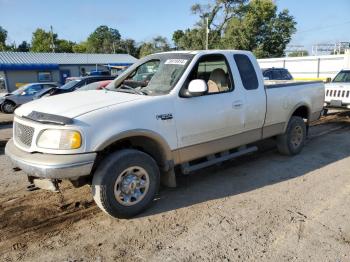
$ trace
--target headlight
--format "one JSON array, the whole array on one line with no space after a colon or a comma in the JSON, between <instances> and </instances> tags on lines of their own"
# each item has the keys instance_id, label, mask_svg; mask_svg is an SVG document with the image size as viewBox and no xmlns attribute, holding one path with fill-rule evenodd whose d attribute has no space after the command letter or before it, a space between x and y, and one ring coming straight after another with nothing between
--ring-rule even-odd
<instances>
[{"instance_id":1,"label":"headlight","mask_svg":"<svg viewBox=\"0 0 350 262\"><path fill-rule=\"evenodd\" d=\"M70 130L61 130L47 129L49 130L44 130L39 137L37 141L37 146L42 148L64 150L77 149L81 147L82 141L81 135L78 131Z\"/></svg>"}]
</instances>

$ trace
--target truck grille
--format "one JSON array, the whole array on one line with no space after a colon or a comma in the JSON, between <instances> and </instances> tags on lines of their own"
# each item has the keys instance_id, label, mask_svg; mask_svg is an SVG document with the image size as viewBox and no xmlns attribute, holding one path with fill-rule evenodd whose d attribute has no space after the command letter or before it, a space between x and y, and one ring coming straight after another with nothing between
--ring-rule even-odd
<instances>
[{"instance_id":1,"label":"truck grille","mask_svg":"<svg viewBox=\"0 0 350 262\"><path fill-rule=\"evenodd\" d=\"M326 92L326 96L333 97L344 97L348 98L350 94L350 91L340 90L332 90L328 89Z\"/></svg>"},{"instance_id":2,"label":"truck grille","mask_svg":"<svg viewBox=\"0 0 350 262\"><path fill-rule=\"evenodd\" d=\"M15 122L14 125L14 134L15 140L25 146L29 147L31 146L34 132L34 128L29 126L23 125L19 123Z\"/></svg>"}]
</instances>

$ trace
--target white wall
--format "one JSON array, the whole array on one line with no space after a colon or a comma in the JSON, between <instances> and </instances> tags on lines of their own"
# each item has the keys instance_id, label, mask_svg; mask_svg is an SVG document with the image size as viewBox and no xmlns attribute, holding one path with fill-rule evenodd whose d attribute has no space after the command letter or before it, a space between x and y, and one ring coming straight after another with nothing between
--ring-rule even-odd
<instances>
[{"instance_id":1,"label":"white wall","mask_svg":"<svg viewBox=\"0 0 350 262\"><path fill-rule=\"evenodd\" d=\"M350 68L350 50L347 50L344 55L336 55L316 56L294 57L277 58L263 59L258 59L258 62L261 68L278 67L287 68L293 76L295 78L325 78L329 77L333 78L340 70L346 68Z\"/></svg>"}]
</instances>

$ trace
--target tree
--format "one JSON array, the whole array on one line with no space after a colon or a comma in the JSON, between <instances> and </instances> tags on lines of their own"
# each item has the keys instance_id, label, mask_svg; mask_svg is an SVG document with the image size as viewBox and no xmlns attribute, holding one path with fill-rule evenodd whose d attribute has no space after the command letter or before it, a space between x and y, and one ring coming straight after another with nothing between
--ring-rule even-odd
<instances>
[{"instance_id":1,"label":"tree","mask_svg":"<svg viewBox=\"0 0 350 262\"><path fill-rule=\"evenodd\" d=\"M140 47L140 57L143 57L150 54L160 52L168 51L170 50L170 46L167 39L164 37L158 36L154 38L153 38L151 42L147 42L143 43Z\"/></svg>"},{"instance_id":2,"label":"tree","mask_svg":"<svg viewBox=\"0 0 350 262\"><path fill-rule=\"evenodd\" d=\"M286 45L290 42L292 34L296 31L295 27L296 23L293 17L289 15L288 10L284 10L278 14L276 5L271 0L251 0L248 5L243 16L239 18L235 17L231 18L225 30L225 31L221 46L228 49L240 49L253 51L258 58L269 57L279 57L283 56Z\"/></svg>"},{"instance_id":3,"label":"tree","mask_svg":"<svg viewBox=\"0 0 350 262\"><path fill-rule=\"evenodd\" d=\"M200 20L198 21L193 29L188 29L184 31L180 30L175 31L173 35L173 41L178 49L204 49L206 45L206 30L209 29L209 38L208 45L209 49L219 47L222 34L228 22L233 17L237 17L241 16L245 4L249 0L217 0L212 4L204 5L200 4L196 4L191 7L191 12L199 16Z\"/></svg>"},{"instance_id":4,"label":"tree","mask_svg":"<svg viewBox=\"0 0 350 262\"><path fill-rule=\"evenodd\" d=\"M87 51L87 43L85 42L80 42L79 44L75 44L72 48L73 52L76 53L86 53Z\"/></svg>"},{"instance_id":5,"label":"tree","mask_svg":"<svg viewBox=\"0 0 350 262\"><path fill-rule=\"evenodd\" d=\"M31 44L31 51L36 52L52 52L55 46L52 46L52 43L57 43L57 34L51 34L50 32L46 32L44 29L38 28L37 30L33 32Z\"/></svg>"},{"instance_id":6,"label":"tree","mask_svg":"<svg viewBox=\"0 0 350 262\"><path fill-rule=\"evenodd\" d=\"M177 49L204 49L206 40L206 21L208 21L208 28L210 29L208 45L209 49L240 49L253 51L259 57L276 57L283 56L286 45L290 42L292 34L296 31L294 18L289 13L287 9L277 14L277 6L270 0L215 0L213 4L205 5L195 4L191 9L192 13L197 14L199 19L194 28L183 31L179 30L175 31L173 35L173 40Z\"/></svg>"},{"instance_id":7,"label":"tree","mask_svg":"<svg viewBox=\"0 0 350 262\"><path fill-rule=\"evenodd\" d=\"M124 39L126 40L121 40L118 47L117 53L126 53L131 55L138 58L140 50L136 45L135 40L131 39Z\"/></svg>"},{"instance_id":8,"label":"tree","mask_svg":"<svg viewBox=\"0 0 350 262\"><path fill-rule=\"evenodd\" d=\"M22 43L18 45L17 50L19 52L29 52L30 48L30 44L25 41L22 41Z\"/></svg>"},{"instance_id":9,"label":"tree","mask_svg":"<svg viewBox=\"0 0 350 262\"><path fill-rule=\"evenodd\" d=\"M87 52L94 53L116 53L116 51L120 43L121 37L120 32L116 29L110 28L107 26L102 25L97 28L88 38L86 44L87 48Z\"/></svg>"},{"instance_id":10,"label":"tree","mask_svg":"<svg viewBox=\"0 0 350 262\"><path fill-rule=\"evenodd\" d=\"M55 43L55 51L59 53L71 53L73 52L73 48L76 44L74 42L62 39L57 39Z\"/></svg>"},{"instance_id":11,"label":"tree","mask_svg":"<svg viewBox=\"0 0 350 262\"><path fill-rule=\"evenodd\" d=\"M297 50L299 51L294 51L289 53L288 56L289 57L297 57L308 56L309 54L310 53L306 50Z\"/></svg>"},{"instance_id":12,"label":"tree","mask_svg":"<svg viewBox=\"0 0 350 262\"><path fill-rule=\"evenodd\" d=\"M2 27L0 25L0 51L4 51L6 48L6 47L7 31Z\"/></svg>"}]
</instances>

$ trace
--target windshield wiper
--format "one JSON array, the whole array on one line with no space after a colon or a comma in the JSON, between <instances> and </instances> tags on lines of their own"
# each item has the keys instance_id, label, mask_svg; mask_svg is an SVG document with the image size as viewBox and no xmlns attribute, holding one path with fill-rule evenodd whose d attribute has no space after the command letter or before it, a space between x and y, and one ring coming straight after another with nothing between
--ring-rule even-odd
<instances>
[{"instance_id":1,"label":"windshield wiper","mask_svg":"<svg viewBox=\"0 0 350 262\"><path fill-rule=\"evenodd\" d=\"M123 84L118 88L115 90L118 92L124 92L137 94L142 95L146 95L148 94L144 92L135 88L129 86L124 84ZM129 92L130 91L132 92Z\"/></svg>"}]
</instances>

